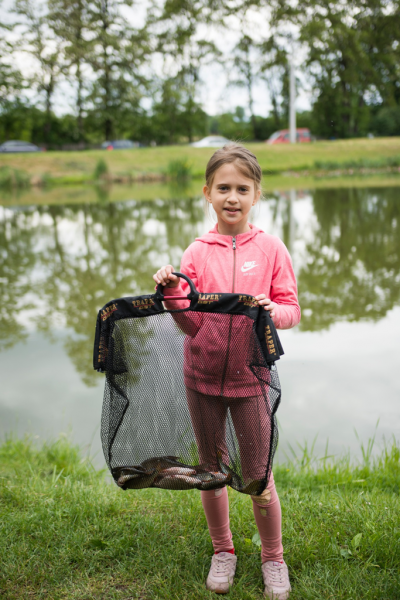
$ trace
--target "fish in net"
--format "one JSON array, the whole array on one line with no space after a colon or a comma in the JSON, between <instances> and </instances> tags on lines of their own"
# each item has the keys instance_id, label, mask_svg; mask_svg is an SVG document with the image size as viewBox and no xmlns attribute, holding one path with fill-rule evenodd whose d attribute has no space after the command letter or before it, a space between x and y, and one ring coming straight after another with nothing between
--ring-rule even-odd
<instances>
[{"instance_id":1,"label":"fish in net","mask_svg":"<svg viewBox=\"0 0 400 600\"><path fill-rule=\"evenodd\" d=\"M105 459L115 481L122 489L143 489L149 487L174 490L209 490L228 485L240 492L256 496L262 494L267 485L278 440L276 413L281 397L280 384L275 362L284 353L272 320L252 295L233 293L199 293L190 279L184 274L174 273L189 282L190 292L186 297L167 297L159 286L154 294L116 299L106 304L98 313L95 338L93 363L96 370L105 373L105 386L101 424L101 438ZM167 309L162 301L187 299L184 308Z\"/></svg>"}]
</instances>

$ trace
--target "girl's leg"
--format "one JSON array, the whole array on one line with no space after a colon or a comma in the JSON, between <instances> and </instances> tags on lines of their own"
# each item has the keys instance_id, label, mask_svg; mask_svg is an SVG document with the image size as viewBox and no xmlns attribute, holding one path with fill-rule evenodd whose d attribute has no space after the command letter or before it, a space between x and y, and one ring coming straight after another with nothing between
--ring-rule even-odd
<instances>
[{"instance_id":1,"label":"girl's leg","mask_svg":"<svg viewBox=\"0 0 400 600\"><path fill-rule=\"evenodd\" d=\"M200 463L206 463L210 469L215 471L219 470L216 458L216 450L219 449L222 453L222 460L229 462L228 454L226 444L226 433L225 426L227 407L221 398L202 394L189 388L186 388L187 400L193 429L196 439Z\"/></svg>"},{"instance_id":2,"label":"girl's leg","mask_svg":"<svg viewBox=\"0 0 400 600\"><path fill-rule=\"evenodd\" d=\"M233 551L232 534L230 530L229 515L229 505L227 487L219 489L215 490L202 491L201 496L202 502L208 525L209 530L215 553Z\"/></svg>"},{"instance_id":3,"label":"girl's leg","mask_svg":"<svg viewBox=\"0 0 400 600\"><path fill-rule=\"evenodd\" d=\"M269 561L283 561L283 552L281 526L281 510L279 498L276 490L272 471L267 489L270 494L270 499L268 494L264 494L264 498L260 497L252 497L253 503L253 510L262 545L262 563Z\"/></svg>"},{"instance_id":4,"label":"girl's leg","mask_svg":"<svg viewBox=\"0 0 400 600\"><path fill-rule=\"evenodd\" d=\"M197 444L200 462L208 464L213 470L219 470L216 461L216 447L221 450L224 461L228 459L225 435L226 406L221 398L203 395L187 387L187 400L193 428ZM201 491L201 498L209 529L215 553L233 550L232 537L229 524L229 507L227 489L226 487L215 490Z\"/></svg>"},{"instance_id":5,"label":"girl's leg","mask_svg":"<svg viewBox=\"0 0 400 600\"><path fill-rule=\"evenodd\" d=\"M263 396L232 400L229 405L240 449L243 477L245 481L262 479L265 475L269 455L271 428L271 418L266 401ZM262 563L269 561L283 561L283 555L281 524L281 509L278 495L276 490L272 471L268 485L262 496L252 496L254 514L262 545Z\"/></svg>"}]
</instances>

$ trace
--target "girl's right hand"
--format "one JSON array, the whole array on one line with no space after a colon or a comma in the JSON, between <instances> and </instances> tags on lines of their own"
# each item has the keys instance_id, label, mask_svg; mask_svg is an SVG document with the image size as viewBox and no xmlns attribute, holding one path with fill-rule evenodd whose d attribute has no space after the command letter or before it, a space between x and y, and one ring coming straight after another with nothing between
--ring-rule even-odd
<instances>
[{"instance_id":1,"label":"girl's right hand","mask_svg":"<svg viewBox=\"0 0 400 600\"><path fill-rule=\"evenodd\" d=\"M174 288L178 286L180 282L180 278L177 276L172 274L175 270L172 265L167 265L160 268L157 273L153 275L153 278L157 284L161 284L163 287Z\"/></svg>"}]
</instances>

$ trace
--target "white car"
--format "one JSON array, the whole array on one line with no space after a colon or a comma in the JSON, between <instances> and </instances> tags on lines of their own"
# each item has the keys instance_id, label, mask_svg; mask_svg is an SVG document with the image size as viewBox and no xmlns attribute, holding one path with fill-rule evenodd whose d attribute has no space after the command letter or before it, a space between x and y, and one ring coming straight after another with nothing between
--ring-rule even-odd
<instances>
[{"instance_id":1,"label":"white car","mask_svg":"<svg viewBox=\"0 0 400 600\"><path fill-rule=\"evenodd\" d=\"M200 140L191 144L192 147L203 148L211 147L220 148L231 141L222 136L208 136Z\"/></svg>"}]
</instances>

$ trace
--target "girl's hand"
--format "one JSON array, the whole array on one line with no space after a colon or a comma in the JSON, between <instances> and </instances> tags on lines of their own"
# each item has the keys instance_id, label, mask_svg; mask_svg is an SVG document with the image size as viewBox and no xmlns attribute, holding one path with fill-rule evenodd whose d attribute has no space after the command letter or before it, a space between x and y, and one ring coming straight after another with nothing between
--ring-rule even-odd
<instances>
[{"instance_id":1,"label":"girl's hand","mask_svg":"<svg viewBox=\"0 0 400 600\"><path fill-rule=\"evenodd\" d=\"M171 288L175 288L179 285L180 281L178 276L172 274L175 270L172 265L167 265L160 268L157 273L153 275L153 279L155 280L156 284L160 284L165 287Z\"/></svg>"},{"instance_id":2,"label":"girl's hand","mask_svg":"<svg viewBox=\"0 0 400 600\"><path fill-rule=\"evenodd\" d=\"M269 311L270 315L270 316L273 320L275 315L274 309L278 305L272 301L268 298L267 298L265 294L260 294L256 296L255 297L258 302L260 306L264 306L264 309Z\"/></svg>"}]
</instances>

